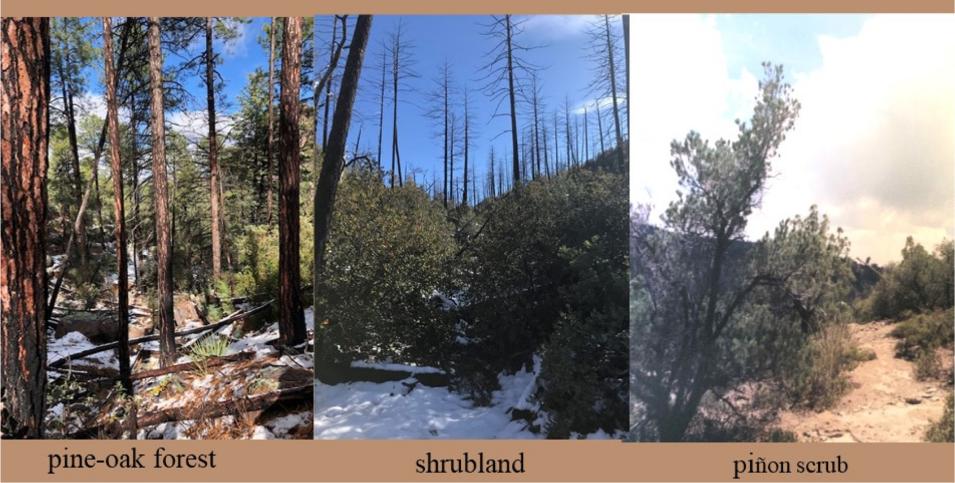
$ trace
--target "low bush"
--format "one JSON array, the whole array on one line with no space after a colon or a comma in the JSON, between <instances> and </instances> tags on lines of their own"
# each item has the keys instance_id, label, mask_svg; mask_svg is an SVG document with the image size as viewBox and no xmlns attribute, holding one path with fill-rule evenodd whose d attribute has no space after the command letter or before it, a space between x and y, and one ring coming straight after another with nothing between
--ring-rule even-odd
<instances>
[{"instance_id":1,"label":"low bush","mask_svg":"<svg viewBox=\"0 0 955 483\"><path fill-rule=\"evenodd\" d=\"M891 335L899 339L896 345L896 355L907 360L916 360L924 354L933 354L938 347L951 347L955 341L955 328L953 328L953 320L955 320L955 312L950 309L926 314L916 315L900 322L893 328Z\"/></svg>"},{"instance_id":2,"label":"low bush","mask_svg":"<svg viewBox=\"0 0 955 483\"><path fill-rule=\"evenodd\" d=\"M932 424L927 431L924 439L929 442L955 442L955 417L953 417L953 412L955 404L955 399L952 394L949 394L945 402L945 410L941 419Z\"/></svg>"}]
</instances>

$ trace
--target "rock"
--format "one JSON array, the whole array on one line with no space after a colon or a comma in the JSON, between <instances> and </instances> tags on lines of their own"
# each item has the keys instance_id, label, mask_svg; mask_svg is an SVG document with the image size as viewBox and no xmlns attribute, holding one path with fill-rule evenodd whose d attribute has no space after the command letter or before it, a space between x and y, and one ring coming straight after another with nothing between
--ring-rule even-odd
<instances>
[{"instance_id":1,"label":"rock","mask_svg":"<svg viewBox=\"0 0 955 483\"><path fill-rule=\"evenodd\" d=\"M117 340L115 314L108 312L89 312L80 311L68 313L61 318L55 329L55 337L60 338L71 332L79 332L91 341L95 343L104 343Z\"/></svg>"},{"instance_id":2,"label":"rock","mask_svg":"<svg viewBox=\"0 0 955 483\"><path fill-rule=\"evenodd\" d=\"M192 299L187 295L183 294L176 294L174 297L174 319L175 317L177 327L181 327L191 323L195 323L201 320L197 311L196 310L196 306Z\"/></svg>"},{"instance_id":3,"label":"rock","mask_svg":"<svg viewBox=\"0 0 955 483\"><path fill-rule=\"evenodd\" d=\"M921 403L922 401L921 399L912 397L910 397L905 399L905 402L912 405L916 405Z\"/></svg>"}]
</instances>

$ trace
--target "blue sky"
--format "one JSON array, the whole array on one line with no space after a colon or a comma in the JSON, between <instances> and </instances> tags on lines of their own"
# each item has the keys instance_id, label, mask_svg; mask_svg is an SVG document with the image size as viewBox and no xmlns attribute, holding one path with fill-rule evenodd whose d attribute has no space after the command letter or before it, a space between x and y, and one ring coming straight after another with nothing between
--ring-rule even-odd
<instances>
[{"instance_id":1,"label":"blue sky","mask_svg":"<svg viewBox=\"0 0 955 483\"><path fill-rule=\"evenodd\" d=\"M509 122L505 117L492 118L495 104L484 94L481 67L487 63L486 55L494 41L482 35L490 18L481 16L375 16L348 144L350 150L360 130L362 151L373 152L377 149L378 112L377 93L371 87L371 78L381 74L375 67L379 62L382 46L399 22L403 22L406 38L413 46L414 72L420 77L406 81L399 106L399 137L403 166L407 174L409 168L428 181L443 170L442 141L433 136L435 125L424 115L428 105L426 93L433 88L441 64L447 59L451 62L457 86L461 91L466 84L470 90L474 122L471 154L479 181L484 179L490 148L493 144L499 160L509 155ZM593 74L586 43L586 30L595 18L580 16L534 16L521 18L527 20L522 38L524 44L538 47L525 55L528 62L542 68L540 76L547 127L552 126L554 109L562 108L565 95L575 108L597 97L587 89ZM218 107L222 117L238 110L238 98L255 68L267 69L268 51L258 43L270 18L254 18L250 23L240 26L240 35L228 45L218 40L215 46L224 61L216 68L225 80L223 100ZM205 87L201 75L186 77L185 83L194 99L182 112L167 112L167 121L197 135L205 132ZM329 35L330 17L317 17L320 60L315 65L321 69L326 58L323 54ZM386 105L382 161L386 167L390 165L390 100ZM101 102L102 88L99 82L101 67L98 62L87 73L94 80L88 85ZM166 64L182 61L175 55L166 51ZM612 25L622 42L622 32L618 18ZM197 51L205 47L201 38L193 48ZM595 117L589 118L593 132L597 130ZM456 160L457 178L463 160ZM622 65L618 84L624 84ZM594 133L591 144L596 147L598 142ZM518 124L526 123L527 117L522 115ZM506 105L500 113L506 114ZM344 55L339 64L344 65Z\"/></svg>"},{"instance_id":2,"label":"blue sky","mask_svg":"<svg viewBox=\"0 0 955 483\"><path fill-rule=\"evenodd\" d=\"M632 118L631 201L651 207L651 222L658 223L660 214L675 197L677 182L669 163L670 140L683 138L691 128L710 140L735 137L734 118L749 119L765 61L782 64L802 109L794 127L782 145L759 209L751 215L746 235L754 240L788 217L806 213L813 203L847 234L853 256L882 263L897 260L908 235L929 247L955 235L955 42L955 17L934 15L636 15L632 21Z\"/></svg>"},{"instance_id":3,"label":"blue sky","mask_svg":"<svg viewBox=\"0 0 955 483\"><path fill-rule=\"evenodd\" d=\"M427 92L433 89L441 66L447 58L451 64L459 91L468 85L474 116L474 140L470 158L475 165L479 182L485 178L490 146L494 145L498 161L504 156L510 157L509 121L504 117L492 118L495 106L482 90L484 73L481 69L487 62L486 55L495 42L482 35L490 18L479 16L375 16L362 76L365 82L380 77L380 70L374 67L380 62L382 43L387 41L399 22L403 22L403 31L412 45L413 71L420 77L407 81L408 92L398 93L405 101L399 103L399 143L404 170L411 169L424 175L430 183L432 173L438 175L443 169L443 141L434 137L435 125L424 114L428 107ZM526 19L523 43L540 47L527 54L527 61L543 68L540 76L549 127L553 123L551 111L562 105L565 95L569 96L572 107L594 98L587 88L592 76L591 65L587 58L585 30L592 18L567 16L538 16ZM366 82L357 97L358 109L352 123L351 135L353 143L358 130L362 129L362 147L371 153L377 150L378 109L376 91ZM386 168L390 166L390 102L386 102L385 130L382 158ZM328 17L319 17L319 30L327 30ZM454 167L459 171L463 161L459 156ZM594 118L589 118L593 131L597 129ZM508 112L505 105L500 113Z\"/></svg>"}]
</instances>

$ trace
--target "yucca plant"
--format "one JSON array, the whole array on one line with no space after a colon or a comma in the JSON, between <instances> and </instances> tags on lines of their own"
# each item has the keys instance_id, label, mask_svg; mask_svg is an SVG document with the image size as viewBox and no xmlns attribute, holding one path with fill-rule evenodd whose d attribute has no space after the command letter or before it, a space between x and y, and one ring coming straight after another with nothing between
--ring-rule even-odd
<instances>
[{"instance_id":1,"label":"yucca plant","mask_svg":"<svg viewBox=\"0 0 955 483\"><path fill-rule=\"evenodd\" d=\"M196 367L197 371L203 374L208 373L208 368L207 363L210 358L216 357L220 357L225 354L229 344L228 339L214 335L203 338L191 347L189 356L192 362Z\"/></svg>"}]
</instances>

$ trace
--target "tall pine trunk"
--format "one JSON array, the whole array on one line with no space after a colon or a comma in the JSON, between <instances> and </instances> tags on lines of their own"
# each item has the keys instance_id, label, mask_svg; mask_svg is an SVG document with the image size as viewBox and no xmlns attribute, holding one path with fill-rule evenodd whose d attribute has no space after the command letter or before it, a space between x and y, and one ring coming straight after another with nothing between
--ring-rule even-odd
<instances>
[{"instance_id":1,"label":"tall pine trunk","mask_svg":"<svg viewBox=\"0 0 955 483\"><path fill-rule=\"evenodd\" d=\"M150 17L148 34L151 111L153 185L155 212L157 271L158 320L160 340L160 366L165 367L174 363L177 358L177 352L174 333L176 325L173 310L172 246L171 230L172 226L169 208L169 191L166 166L162 68L163 64L161 48L160 25L160 17Z\"/></svg>"},{"instance_id":2,"label":"tall pine trunk","mask_svg":"<svg viewBox=\"0 0 955 483\"><path fill-rule=\"evenodd\" d=\"M268 126L267 157L266 182L267 224L271 226L273 211L273 200L272 189L273 181L274 135L274 112L273 108L274 100L274 61L275 39L275 20L272 16L269 33L269 40L270 44L269 53L268 104Z\"/></svg>"},{"instance_id":3,"label":"tall pine trunk","mask_svg":"<svg viewBox=\"0 0 955 483\"><path fill-rule=\"evenodd\" d=\"M286 346L295 346L305 341L306 334L300 289L300 224L299 213L300 151L299 142L301 45L302 41L302 19L298 17L285 17L283 21L282 61L279 121L280 154L279 161L279 319L280 343Z\"/></svg>"},{"instance_id":4,"label":"tall pine trunk","mask_svg":"<svg viewBox=\"0 0 955 483\"><path fill-rule=\"evenodd\" d=\"M218 148L216 126L215 92L214 73L213 30L213 17L206 20L205 38L206 42L206 86L208 117L208 157L210 173L210 202L211 224L212 264L212 275L214 280L218 280L221 275L221 231L222 223L220 217L221 204L220 197L219 181Z\"/></svg>"},{"instance_id":5,"label":"tall pine trunk","mask_svg":"<svg viewBox=\"0 0 955 483\"><path fill-rule=\"evenodd\" d=\"M119 362L120 380L126 395L130 396L134 393L131 380L128 340L129 314L128 285L128 258L125 222L124 189L121 155L120 133L116 92L117 76L113 66L112 31L111 17L103 17L104 57L107 110L107 119L110 147L110 160L114 194L114 232L117 267L117 357Z\"/></svg>"},{"instance_id":6,"label":"tall pine trunk","mask_svg":"<svg viewBox=\"0 0 955 483\"><path fill-rule=\"evenodd\" d=\"M0 271L0 304L2 308L2 377L6 417L2 424L16 438L42 438L44 433L46 373L46 242L47 195L45 185L48 163L50 81L50 43L48 18L2 18L2 84L0 128L0 205L2 212L0 243L3 262Z\"/></svg>"}]
</instances>

